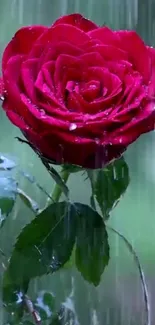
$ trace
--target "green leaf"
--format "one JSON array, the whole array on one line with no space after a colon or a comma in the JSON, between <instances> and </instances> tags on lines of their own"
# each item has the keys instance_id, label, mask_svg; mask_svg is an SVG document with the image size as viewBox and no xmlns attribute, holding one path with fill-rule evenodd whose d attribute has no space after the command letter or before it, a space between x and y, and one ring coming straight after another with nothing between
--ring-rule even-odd
<instances>
[{"instance_id":1,"label":"green leaf","mask_svg":"<svg viewBox=\"0 0 155 325\"><path fill-rule=\"evenodd\" d=\"M52 319L51 323L49 324L52 325L63 325L66 323L62 323L62 322L58 315L55 315Z\"/></svg>"},{"instance_id":2,"label":"green leaf","mask_svg":"<svg viewBox=\"0 0 155 325\"><path fill-rule=\"evenodd\" d=\"M39 293L37 297L36 302L34 302L35 309L39 314L42 320L46 320L50 318L54 314L55 310L55 299L53 295L49 292L39 292Z\"/></svg>"},{"instance_id":3,"label":"green leaf","mask_svg":"<svg viewBox=\"0 0 155 325\"><path fill-rule=\"evenodd\" d=\"M130 179L129 176L129 172L128 167L123 157L119 158L121 159L116 160L105 168L101 170L88 171L88 175L90 179L92 187L92 194L96 199L102 212L102 213L104 220L107 220L111 211L117 204L121 198L121 197L126 190L129 184Z\"/></svg>"},{"instance_id":4,"label":"green leaf","mask_svg":"<svg viewBox=\"0 0 155 325\"><path fill-rule=\"evenodd\" d=\"M19 196L23 202L30 210L36 214L38 211L39 213L39 208L38 204L25 193L22 189L18 188L18 192L17 190Z\"/></svg>"},{"instance_id":5,"label":"green leaf","mask_svg":"<svg viewBox=\"0 0 155 325\"><path fill-rule=\"evenodd\" d=\"M85 280L92 283L96 286L99 284L101 276L109 260L109 251L108 238L104 222L101 216L94 210L88 206L83 204L75 203L78 215L77 228L76 254L76 265L78 269L81 273Z\"/></svg>"},{"instance_id":6,"label":"green leaf","mask_svg":"<svg viewBox=\"0 0 155 325\"><path fill-rule=\"evenodd\" d=\"M3 170L11 170L16 167L16 163L11 159L8 157L4 156L4 154L0 153L0 171Z\"/></svg>"},{"instance_id":7,"label":"green leaf","mask_svg":"<svg viewBox=\"0 0 155 325\"><path fill-rule=\"evenodd\" d=\"M25 283L20 286L22 287L20 287L16 285L8 285L8 278L6 274L5 275L3 278L2 294L4 306L5 306L5 310L7 311L10 316L11 320L11 323L9 324L19 324L19 323L23 316L24 312L23 296L26 292L28 288L28 283Z\"/></svg>"},{"instance_id":8,"label":"green leaf","mask_svg":"<svg viewBox=\"0 0 155 325\"><path fill-rule=\"evenodd\" d=\"M3 288L3 302L5 302L6 307L8 307L12 308L12 306L19 305L21 304L23 299L23 295L27 292L29 284L28 282L22 282L20 285L12 283L9 275L8 272L5 272L3 278L3 285L2 290Z\"/></svg>"},{"instance_id":9,"label":"green leaf","mask_svg":"<svg viewBox=\"0 0 155 325\"><path fill-rule=\"evenodd\" d=\"M66 324L64 325L71 324L77 324L76 315L76 313L71 309L67 306L64 305L66 304L62 304L59 311L52 316L52 320L50 324L51 325L62 325Z\"/></svg>"},{"instance_id":10,"label":"green leaf","mask_svg":"<svg viewBox=\"0 0 155 325\"><path fill-rule=\"evenodd\" d=\"M26 280L48 273L52 273L60 268L67 262L71 255L75 240L76 228L76 223L75 210L73 206L64 202L52 204L43 211L29 224L25 227L19 236L14 248L7 272L8 279L10 279L10 283L21 283Z\"/></svg>"},{"instance_id":11,"label":"green leaf","mask_svg":"<svg viewBox=\"0 0 155 325\"><path fill-rule=\"evenodd\" d=\"M46 305L51 309L49 310L53 311L55 307L55 303L54 296L49 292L45 292L43 296L43 301L44 305Z\"/></svg>"},{"instance_id":12,"label":"green leaf","mask_svg":"<svg viewBox=\"0 0 155 325\"><path fill-rule=\"evenodd\" d=\"M17 185L16 181L12 178L8 172L0 172L0 227L2 227L7 217L12 210L12 209L14 205L17 193Z\"/></svg>"}]
</instances>

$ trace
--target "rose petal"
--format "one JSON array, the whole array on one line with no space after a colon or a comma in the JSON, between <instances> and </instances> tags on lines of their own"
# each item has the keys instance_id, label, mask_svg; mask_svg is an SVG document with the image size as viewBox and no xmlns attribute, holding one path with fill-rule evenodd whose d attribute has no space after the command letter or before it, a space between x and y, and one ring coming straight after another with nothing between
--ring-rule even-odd
<instances>
[{"instance_id":1,"label":"rose petal","mask_svg":"<svg viewBox=\"0 0 155 325\"><path fill-rule=\"evenodd\" d=\"M85 80L85 77L87 66L103 66L104 62L102 58L99 53L93 52L95 53L86 53L81 55L77 58L75 58L71 56L60 55L56 63L55 80L55 82L60 92L59 96L65 96L65 91L67 82L74 81L75 81L77 85L76 87L78 87L78 82Z\"/></svg>"},{"instance_id":2,"label":"rose petal","mask_svg":"<svg viewBox=\"0 0 155 325\"><path fill-rule=\"evenodd\" d=\"M35 118L40 121L42 125L45 129L46 130L48 126L53 129L53 128L60 129L69 130L69 125L71 124L67 121L63 121L57 118L57 119L51 116L46 114L46 112L42 110L31 102L30 101L24 94L21 94L21 99L22 101L26 106L28 110Z\"/></svg>"},{"instance_id":3,"label":"rose petal","mask_svg":"<svg viewBox=\"0 0 155 325\"><path fill-rule=\"evenodd\" d=\"M21 67L23 60L24 56L19 55L14 57L13 57L8 61L7 68L4 72L4 75L5 87L7 91L7 95L3 103L3 107L6 111L10 110L12 111L24 119L26 124L33 128L37 128L38 127L38 123L36 123L36 119L30 114L27 108L21 100L21 94L23 90L23 85L21 81L21 74L20 76Z\"/></svg>"},{"instance_id":4,"label":"rose petal","mask_svg":"<svg viewBox=\"0 0 155 325\"><path fill-rule=\"evenodd\" d=\"M116 105L116 104L118 100L117 96L121 93L122 89L122 83L120 79L115 75L112 74L107 70L100 67L91 67L86 70L85 71L84 81L87 82L94 80L100 81L101 86L102 88L106 87L108 91L107 95L108 96L104 97L102 95L98 98L91 102L87 102L82 96L81 93L75 92L75 91L69 94L68 96L67 103L67 107L72 110L89 114L95 114L98 112L108 108L112 104Z\"/></svg>"},{"instance_id":5,"label":"rose petal","mask_svg":"<svg viewBox=\"0 0 155 325\"><path fill-rule=\"evenodd\" d=\"M63 54L67 54L72 56L76 56L76 57L84 53L84 51L78 47L67 42L61 42L52 44L52 46L49 46L49 43L42 52L40 58L40 67L45 62L53 60L55 61L58 57L59 55Z\"/></svg>"},{"instance_id":6,"label":"rose petal","mask_svg":"<svg viewBox=\"0 0 155 325\"><path fill-rule=\"evenodd\" d=\"M20 54L22 55L24 54L28 54L30 51L35 42L40 35L47 30L47 27L43 26L32 26L30 27L24 27L17 31L15 35L11 41L7 46L3 54L2 63L2 70L3 72L5 68L8 61L12 56Z\"/></svg>"},{"instance_id":7,"label":"rose petal","mask_svg":"<svg viewBox=\"0 0 155 325\"><path fill-rule=\"evenodd\" d=\"M38 44L35 43L34 45L28 54L27 58L29 59L40 58L45 49L45 45L41 45L40 43Z\"/></svg>"},{"instance_id":8,"label":"rose petal","mask_svg":"<svg viewBox=\"0 0 155 325\"><path fill-rule=\"evenodd\" d=\"M85 52L92 48L94 46L98 45L102 45L102 42L100 40L96 39L89 39L89 40L81 45L81 47Z\"/></svg>"},{"instance_id":9,"label":"rose petal","mask_svg":"<svg viewBox=\"0 0 155 325\"><path fill-rule=\"evenodd\" d=\"M23 118L14 112L10 110L9 109L6 113L6 114L9 119L14 125L22 130L27 130L29 127L28 126L23 119Z\"/></svg>"},{"instance_id":10,"label":"rose petal","mask_svg":"<svg viewBox=\"0 0 155 325\"><path fill-rule=\"evenodd\" d=\"M0 78L0 97L3 97L5 90L4 82L2 78Z\"/></svg>"},{"instance_id":11,"label":"rose petal","mask_svg":"<svg viewBox=\"0 0 155 325\"><path fill-rule=\"evenodd\" d=\"M60 132L57 130L53 130L55 131L50 134L48 133L42 134L43 140L46 146L47 146L48 143L48 151L45 152L45 148L43 143L43 146L42 151L45 155L46 156L50 157L58 163L67 163L72 162L72 164L81 165L81 166L85 166L85 161L87 161L89 156L95 155L96 151L96 144L93 139L90 139L78 137L74 136L73 132L71 131L68 133L64 132ZM87 148L87 150L84 149ZM40 142L39 145L40 147Z\"/></svg>"},{"instance_id":12,"label":"rose petal","mask_svg":"<svg viewBox=\"0 0 155 325\"><path fill-rule=\"evenodd\" d=\"M119 47L119 40L115 33L109 28L105 26L106 27L103 27L93 30L89 32L88 33L89 37L92 38L100 40L104 45L113 45L117 47Z\"/></svg>"},{"instance_id":13,"label":"rose petal","mask_svg":"<svg viewBox=\"0 0 155 325\"><path fill-rule=\"evenodd\" d=\"M37 77L38 71L38 59L30 59L28 60L23 62L21 68L21 75L25 90L28 97L35 103L37 102L37 99L35 87L35 82Z\"/></svg>"},{"instance_id":14,"label":"rose petal","mask_svg":"<svg viewBox=\"0 0 155 325\"><path fill-rule=\"evenodd\" d=\"M134 65L135 70L139 71L142 76L143 76L144 80L147 84L150 80L151 76L151 60L147 49L144 42L142 40L135 31L125 31L121 30L114 33L116 34L119 39L121 44L121 48L127 52L129 56L129 59Z\"/></svg>"},{"instance_id":15,"label":"rose petal","mask_svg":"<svg viewBox=\"0 0 155 325\"><path fill-rule=\"evenodd\" d=\"M61 119L71 121L69 122L81 123L85 124L89 122L92 122L101 121L106 118L107 121L107 113L110 114L113 109L113 107L110 108L105 111L99 112L98 113L94 115L90 114L82 114L77 111L73 111L69 110L65 111L66 110L59 110L55 107L52 107L49 103L46 102L42 103L41 102L41 107L46 111L50 113L52 112L52 116L57 117ZM69 108L68 105L67 107Z\"/></svg>"},{"instance_id":16,"label":"rose petal","mask_svg":"<svg viewBox=\"0 0 155 325\"><path fill-rule=\"evenodd\" d=\"M46 62L43 66L41 71L43 76L44 76L44 79L46 83L53 93L55 90L55 86L53 81L54 79L55 63L54 61L48 61L50 62ZM40 90L40 87L39 88Z\"/></svg>"},{"instance_id":17,"label":"rose petal","mask_svg":"<svg viewBox=\"0 0 155 325\"><path fill-rule=\"evenodd\" d=\"M7 91L7 96L6 101L8 98L9 102L15 103L15 107L12 108L16 111L18 111L20 108L21 102L20 97L20 93L22 92L20 80L20 71L24 56L18 55L17 56L11 57L8 62L7 65L7 69L4 70L3 75L5 87Z\"/></svg>"},{"instance_id":18,"label":"rose petal","mask_svg":"<svg viewBox=\"0 0 155 325\"><path fill-rule=\"evenodd\" d=\"M65 24L59 24L54 27L49 28L42 34L38 40L37 39L36 45L40 44L42 46L46 46L50 39L51 47L53 42L55 43L56 42L58 43L62 41L66 41L76 46L78 46L84 43L90 39L90 37L83 31L79 29L74 26L69 25Z\"/></svg>"},{"instance_id":19,"label":"rose petal","mask_svg":"<svg viewBox=\"0 0 155 325\"><path fill-rule=\"evenodd\" d=\"M122 83L118 76L114 74L113 74L106 69L99 67L89 67L87 71L87 80L90 81L94 79L100 81L102 85L102 87L106 87L108 91L108 95L113 95L118 94L118 92L120 92L122 84ZM107 100L108 98L108 96L107 97L103 100Z\"/></svg>"},{"instance_id":20,"label":"rose petal","mask_svg":"<svg viewBox=\"0 0 155 325\"><path fill-rule=\"evenodd\" d=\"M123 60L127 61L129 57L128 58L128 53L114 46L110 45L103 45L97 44L99 45L92 46L89 50L93 52L94 50L100 54L102 56L104 60L111 60L115 61L119 60Z\"/></svg>"},{"instance_id":21,"label":"rose petal","mask_svg":"<svg viewBox=\"0 0 155 325\"><path fill-rule=\"evenodd\" d=\"M136 115L126 124L117 130L113 133L109 135L109 139L107 136L106 142L110 142L115 145L116 144L120 144L120 143L125 146L127 146L134 141L142 134L150 131L154 129L155 113L155 102L151 102L141 109L139 109L137 115Z\"/></svg>"},{"instance_id":22,"label":"rose petal","mask_svg":"<svg viewBox=\"0 0 155 325\"><path fill-rule=\"evenodd\" d=\"M93 53L93 50L92 52L83 54L79 56L79 60L80 58L83 62L86 68L87 65L88 66L104 66L105 62L102 57L99 53L95 52L95 49Z\"/></svg>"},{"instance_id":23,"label":"rose petal","mask_svg":"<svg viewBox=\"0 0 155 325\"><path fill-rule=\"evenodd\" d=\"M49 102L51 106L57 107L63 110L65 110L65 105L64 107L63 102L61 102L59 98L57 99L55 95L55 91L52 87L50 88L46 82L44 78L44 76L42 71L40 71L38 75L37 79L35 83L35 88L39 91L39 95L38 104L44 102Z\"/></svg>"},{"instance_id":24,"label":"rose petal","mask_svg":"<svg viewBox=\"0 0 155 325\"><path fill-rule=\"evenodd\" d=\"M121 145L117 146L105 145L100 144L97 140L95 141L91 139L87 139L79 137L75 137L72 133L58 132L46 133L41 136L36 134L32 134L29 132L25 132L25 135L29 141L33 143L46 158L56 162L58 164L70 163L72 160L72 164L78 165L87 168L102 168L113 159L117 158L121 155L125 148Z\"/></svg>"},{"instance_id":25,"label":"rose petal","mask_svg":"<svg viewBox=\"0 0 155 325\"><path fill-rule=\"evenodd\" d=\"M110 61L106 62L106 66L110 71L111 72L117 75L120 79L121 80L123 81L126 75L130 73L131 74L133 73L132 64L127 61L121 60L120 61L116 62L118 61Z\"/></svg>"},{"instance_id":26,"label":"rose petal","mask_svg":"<svg viewBox=\"0 0 155 325\"><path fill-rule=\"evenodd\" d=\"M90 81L83 86L81 90L80 88L80 92L85 100L90 102L94 100L99 97L100 97L101 91L101 86L100 82L96 80L91 80L93 81ZM103 93L102 96L104 96Z\"/></svg>"},{"instance_id":27,"label":"rose petal","mask_svg":"<svg viewBox=\"0 0 155 325\"><path fill-rule=\"evenodd\" d=\"M76 92L73 92L69 94L66 100L66 107L71 111L79 113L83 113L87 111L85 111L85 106L87 106L87 103L83 98L81 94L77 94Z\"/></svg>"},{"instance_id":28,"label":"rose petal","mask_svg":"<svg viewBox=\"0 0 155 325\"><path fill-rule=\"evenodd\" d=\"M147 96L146 95L144 92L144 88L142 84L142 80L141 76L137 73L133 73L132 75L126 75L124 82L125 84L124 98L122 100L125 107L126 104L126 106L130 104L130 103L136 99L139 103L140 106L140 93L144 93L143 98Z\"/></svg>"},{"instance_id":29,"label":"rose petal","mask_svg":"<svg viewBox=\"0 0 155 325\"><path fill-rule=\"evenodd\" d=\"M155 49L150 47L147 47L147 49L151 59L151 75L150 80L148 93L150 95L148 96L155 97Z\"/></svg>"},{"instance_id":30,"label":"rose petal","mask_svg":"<svg viewBox=\"0 0 155 325\"><path fill-rule=\"evenodd\" d=\"M61 54L56 61L55 65L54 82L57 89L57 97L61 97L63 101L64 94L62 92L62 87L61 87L63 76L65 76L65 80L67 81L71 80L73 81L74 80L78 81L82 78L84 69L85 67L84 63L82 59L78 58L69 55Z\"/></svg>"},{"instance_id":31,"label":"rose petal","mask_svg":"<svg viewBox=\"0 0 155 325\"><path fill-rule=\"evenodd\" d=\"M75 26L84 31L87 32L94 29L98 28L98 27L95 23L90 20L87 19L80 14L79 13L76 13L72 14L64 16L61 17L54 22L53 26L55 26L59 24L67 24Z\"/></svg>"}]
</instances>

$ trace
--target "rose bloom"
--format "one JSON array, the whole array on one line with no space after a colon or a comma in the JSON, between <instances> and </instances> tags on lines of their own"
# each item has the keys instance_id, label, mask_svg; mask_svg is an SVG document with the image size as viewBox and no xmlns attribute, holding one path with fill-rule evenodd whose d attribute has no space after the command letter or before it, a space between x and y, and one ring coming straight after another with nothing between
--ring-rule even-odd
<instances>
[{"instance_id":1,"label":"rose bloom","mask_svg":"<svg viewBox=\"0 0 155 325\"><path fill-rule=\"evenodd\" d=\"M59 18L51 27L41 26L34 26L24 27L18 30L4 51L2 60L3 102L3 107L8 117L12 123L19 127L24 135L37 151L50 160L58 164L66 163L79 165L86 168L100 168L122 154L129 144L136 140L141 134L154 129L155 117L155 49L146 46L140 37L133 31L121 30L113 31L107 27L100 27L78 14L73 14Z\"/></svg>"}]
</instances>

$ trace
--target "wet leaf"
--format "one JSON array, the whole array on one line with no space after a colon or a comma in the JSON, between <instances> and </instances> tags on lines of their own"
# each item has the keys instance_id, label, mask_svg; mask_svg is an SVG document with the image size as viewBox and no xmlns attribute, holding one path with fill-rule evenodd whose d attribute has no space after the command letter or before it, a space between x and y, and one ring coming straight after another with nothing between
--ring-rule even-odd
<instances>
[{"instance_id":1,"label":"wet leaf","mask_svg":"<svg viewBox=\"0 0 155 325\"><path fill-rule=\"evenodd\" d=\"M55 302L54 297L51 293L47 292L45 292L43 296L43 301L44 305L46 305L52 310L54 310L55 306Z\"/></svg>"},{"instance_id":2,"label":"wet leaf","mask_svg":"<svg viewBox=\"0 0 155 325\"><path fill-rule=\"evenodd\" d=\"M116 160L105 168L101 170L102 169L98 170L88 171L88 175L90 179L92 187L92 194L95 198L97 201L102 212L102 213L104 220L107 220L111 211L116 205L126 190L129 184L130 179L129 176L129 172L128 167L123 157L119 158L121 159Z\"/></svg>"},{"instance_id":3,"label":"wet leaf","mask_svg":"<svg viewBox=\"0 0 155 325\"><path fill-rule=\"evenodd\" d=\"M7 217L12 210L12 209L14 205L17 193L17 182L12 178L8 172L0 172L0 227L2 227Z\"/></svg>"},{"instance_id":4,"label":"wet leaf","mask_svg":"<svg viewBox=\"0 0 155 325\"><path fill-rule=\"evenodd\" d=\"M25 283L20 286L22 287L15 285L10 285L10 283L8 284L9 280L7 276L5 275L3 278L3 283L2 292L3 302L5 309L8 313L10 316L11 323L9 324L21 324L20 321L21 321L24 314L24 307L23 298L28 288L28 283Z\"/></svg>"},{"instance_id":5,"label":"wet leaf","mask_svg":"<svg viewBox=\"0 0 155 325\"><path fill-rule=\"evenodd\" d=\"M62 323L61 318L60 320L58 315L55 315L52 319L51 323L49 324L52 325L64 325L64 323Z\"/></svg>"},{"instance_id":6,"label":"wet leaf","mask_svg":"<svg viewBox=\"0 0 155 325\"><path fill-rule=\"evenodd\" d=\"M0 171L3 170L11 170L16 167L16 165L15 161L14 161L5 155L1 153L0 154Z\"/></svg>"},{"instance_id":7,"label":"wet leaf","mask_svg":"<svg viewBox=\"0 0 155 325\"><path fill-rule=\"evenodd\" d=\"M38 215L32 222L25 227L17 239L7 271L7 276L11 283L21 283L26 280L48 273L52 273L62 267L68 260L70 258L75 240L76 228L75 210L73 206L64 202L52 204Z\"/></svg>"},{"instance_id":8,"label":"wet leaf","mask_svg":"<svg viewBox=\"0 0 155 325\"><path fill-rule=\"evenodd\" d=\"M26 206L33 212L36 214L39 210L39 207L37 203L31 198L21 189L18 188L18 194L21 199Z\"/></svg>"},{"instance_id":9,"label":"wet leaf","mask_svg":"<svg viewBox=\"0 0 155 325\"><path fill-rule=\"evenodd\" d=\"M64 325L71 324L78 324L78 322L76 318L76 313L74 313L74 311L69 308L63 304L62 304L59 311L53 315L50 325L62 325L66 324Z\"/></svg>"},{"instance_id":10,"label":"wet leaf","mask_svg":"<svg viewBox=\"0 0 155 325\"><path fill-rule=\"evenodd\" d=\"M53 314L55 310L55 300L53 295L49 292L40 292L38 296L37 297L35 304L34 302L35 310L40 313L39 314L42 320L44 319L45 320L50 319Z\"/></svg>"},{"instance_id":11,"label":"wet leaf","mask_svg":"<svg viewBox=\"0 0 155 325\"><path fill-rule=\"evenodd\" d=\"M21 304L23 300L23 295L27 292L29 284L29 282L22 282L20 285L12 283L8 273L6 272L5 271L3 278L3 292L2 290L3 301L7 307L12 308L12 306L17 306Z\"/></svg>"},{"instance_id":12,"label":"wet leaf","mask_svg":"<svg viewBox=\"0 0 155 325\"><path fill-rule=\"evenodd\" d=\"M92 283L96 286L99 284L101 276L109 260L109 251L108 238L104 222L101 216L93 209L86 205L76 203L76 207L78 212L77 221L77 231L76 250L75 255L76 253L76 265L78 269L81 273L85 280Z\"/></svg>"}]
</instances>

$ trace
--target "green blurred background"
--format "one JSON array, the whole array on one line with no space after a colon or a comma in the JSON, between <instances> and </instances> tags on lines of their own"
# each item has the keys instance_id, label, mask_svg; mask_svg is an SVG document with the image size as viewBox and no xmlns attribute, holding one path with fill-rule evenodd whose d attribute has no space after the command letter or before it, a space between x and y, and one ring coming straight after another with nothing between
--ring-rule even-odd
<instances>
[{"instance_id":1,"label":"green blurred background","mask_svg":"<svg viewBox=\"0 0 155 325\"><path fill-rule=\"evenodd\" d=\"M52 276L47 276L36 280L31 283L30 292L31 297L35 297L40 290L49 290L54 293L58 304L65 301L76 313L76 324L85 325L97 324L112 325L144 325L144 307L142 291L138 273L132 257L125 246L117 236L109 233L111 249L111 260L103 275L100 286L96 288L86 283L74 267L63 270ZM6 44L21 25L40 24L50 25L58 16L74 12L79 12L101 25L105 23L111 27L117 29L123 28L128 29L136 29L149 45L155 45L155 0L33 0L0 0L0 51L2 52ZM155 208L154 200L155 196L155 134L152 132L143 136L127 150L125 157L130 169L131 182L128 189L120 203L112 213L109 224L124 234L133 245L139 257L145 273L149 290L152 312L152 321L151 325L155 324L155 315L153 311L155 296ZM20 134L18 130L9 123L5 116L4 112L0 111L0 152L9 153L16 157L22 167L37 178L44 188L50 191L54 185L49 181L49 177L41 164L31 150L25 145L18 142L14 137ZM9 257L14 242L20 230L31 218L30 212L23 207L22 203L18 200L15 206L13 214L7 221L0 235L0 245ZM89 188L87 182L83 184L82 178L77 179L74 174L69 181L72 191L73 200L87 203L89 196ZM19 180L22 188L29 193L41 204L45 203L45 198L37 188L31 188L29 182L21 178ZM4 325L5 315L1 307L0 312L0 324Z\"/></svg>"}]
</instances>

